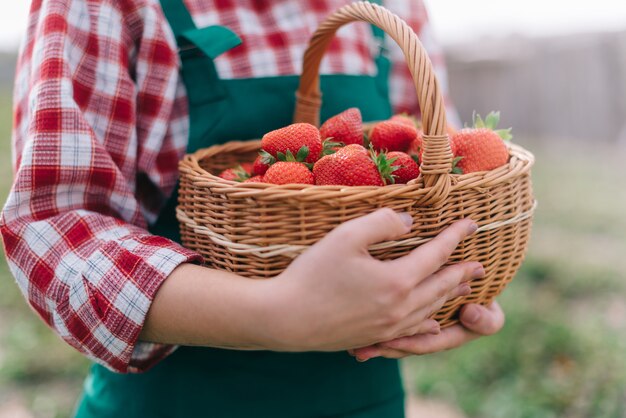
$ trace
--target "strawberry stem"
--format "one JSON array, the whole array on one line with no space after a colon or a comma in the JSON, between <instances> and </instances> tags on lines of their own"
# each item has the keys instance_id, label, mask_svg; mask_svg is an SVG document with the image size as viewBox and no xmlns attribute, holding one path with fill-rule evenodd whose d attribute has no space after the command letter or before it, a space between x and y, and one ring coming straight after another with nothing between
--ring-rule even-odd
<instances>
[{"instance_id":1,"label":"strawberry stem","mask_svg":"<svg viewBox=\"0 0 626 418\"><path fill-rule=\"evenodd\" d=\"M329 137L323 141L323 147L322 156L334 154L336 152L336 148L345 146L346 145L342 142L335 142L331 140L335 139L333 137Z\"/></svg>"},{"instance_id":2,"label":"strawberry stem","mask_svg":"<svg viewBox=\"0 0 626 418\"><path fill-rule=\"evenodd\" d=\"M380 174L382 180L385 185L390 184L395 184L395 175L392 173L401 168L401 166L394 166L393 164L397 159L398 157L388 158L387 154L382 152L378 153L374 150L372 145L370 144L369 150L371 159L376 165Z\"/></svg>"}]
</instances>

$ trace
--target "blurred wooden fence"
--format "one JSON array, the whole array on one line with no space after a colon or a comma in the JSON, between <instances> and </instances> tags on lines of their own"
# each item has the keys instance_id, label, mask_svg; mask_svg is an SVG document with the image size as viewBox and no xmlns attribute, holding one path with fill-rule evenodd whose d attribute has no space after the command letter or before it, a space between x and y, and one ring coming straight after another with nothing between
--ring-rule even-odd
<instances>
[{"instance_id":1,"label":"blurred wooden fence","mask_svg":"<svg viewBox=\"0 0 626 418\"><path fill-rule=\"evenodd\" d=\"M531 39L518 37L486 40L472 44L449 46L447 52L451 93L463 120L469 122L473 109L483 114L491 110L501 110L503 125L513 126L516 132L535 136L602 141L626 141L626 32L614 33L575 35L542 39Z\"/></svg>"},{"instance_id":2,"label":"blurred wooden fence","mask_svg":"<svg viewBox=\"0 0 626 418\"><path fill-rule=\"evenodd\" d=\"M513 126L518 134L557 138L626 142L626 32L619 32L532 39L519 37L492 39L446 47L451 93L463 120L469 122L474 109L483 115L492 109L502 111L502 125ZM10 88L15 60L14 55L0 54L0 87Z\"/></svg>"}]
</instances>

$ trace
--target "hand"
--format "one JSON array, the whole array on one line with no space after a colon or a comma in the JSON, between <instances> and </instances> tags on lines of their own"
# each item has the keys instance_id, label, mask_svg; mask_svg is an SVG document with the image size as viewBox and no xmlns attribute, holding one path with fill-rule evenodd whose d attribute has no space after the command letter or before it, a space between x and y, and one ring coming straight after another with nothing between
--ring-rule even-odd
<instances>
[{"instance_id":1,"label":"hand","mask_svg":"<svg viewBox=\"0 0 626 418\"><path fill-rule=\"evenodd\" d=\"M402 337L439 331L438 322L428 318L448 300L471 292L468 281L484 276L484 270L478 262L465 262L442 268L460 242L476 231L476 224L469 219L456 222L428 243L419 247L406 256L390 261L380 261L372 257L367 250L370 245L386 240L396 239L410 230L411 218L406 214L399 214L389 209L383 209L342 224L295 260L284 273L273 279L264 281L266 290L263 294L270 307L266 312L262 346L282 351L333 351L366 346L377 342L395 340Z\"/></svg>"},{"instance_id":2,"label":"hand","mask_svg":"<svg viewBox=\"0 0 626 418\"><path fill-rule=\"evenodd\" d=\"M447 350L458 347L481 336L491 335L496 333L503 327L505 320L504 314L497 302L493 302L489 307L473 304L465 305L462 309L460 315L461 325L455 325L445 329L436 335L422 334L400 338L390 341L349 351L360 361L365 361L371 358L382 356L388 358L401 358L412 355L422 355Z\"/></svg>"}]
</instances>

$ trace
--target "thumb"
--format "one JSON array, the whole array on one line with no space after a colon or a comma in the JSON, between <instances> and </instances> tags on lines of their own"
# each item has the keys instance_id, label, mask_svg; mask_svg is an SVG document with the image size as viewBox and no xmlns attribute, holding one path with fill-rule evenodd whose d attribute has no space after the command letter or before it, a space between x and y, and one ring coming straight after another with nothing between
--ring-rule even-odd
<instances>
[{"instance_id":1,"label":"thumb","mask_svg":"<svg viewBox=\"0 0 626 418\"><path fill-rule=\"evenodd\" d=\"M482 335L491 335L496 333L504 326L505 320L505 316L498 303L494 301L492 304L487 307L476 304L470 304L466 305L461 309L460 316L460 320L464 327L473 332Z\"/></svg>"},{"instance_id":2,"label":"thumb","mask_svg":"<svg viewBox=\"0 0 626 418\"><path fill-rule=\"evenodd\" d=\"M364 216L346 222L333 230L328 236L329 239L336 239L341 241L342 245L349 245L365 249L370 245L384 241L395 239L400 236L409 232L413 221L411 216L407 213L397 213L391 209L383 208Z\"/></svg>"}]
</instances>

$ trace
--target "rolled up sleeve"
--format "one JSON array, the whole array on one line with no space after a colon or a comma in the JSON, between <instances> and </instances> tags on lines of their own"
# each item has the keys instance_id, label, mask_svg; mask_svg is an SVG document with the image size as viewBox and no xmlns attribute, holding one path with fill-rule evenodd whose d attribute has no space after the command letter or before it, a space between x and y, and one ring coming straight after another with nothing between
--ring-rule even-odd
<instances>
[{"instance_id":1,"label":"rolled up sleeve","mask_svg":"<svg viewBox=\"0 0 626 418\"><path fill-rule=\"evenodd\" d=\"M144 343L138 339L148 311L157 291L173 270L183 262L202 262L199 255L168 239L150 234L147 229L176 184L177 162L184 152L186 139L171 132L178 127L167 124L176 103L177 57L167 33L162 30L161 15L151 6L129 1L44 0L32 2L28 35L19 58L14 100L15 118L13 137L14 183L0 216L0 230L9 267L29 304L50 327L70 345L93 360L117 372L142 372L174 351L174 346Z\"/></svg>"}]
</instances>

